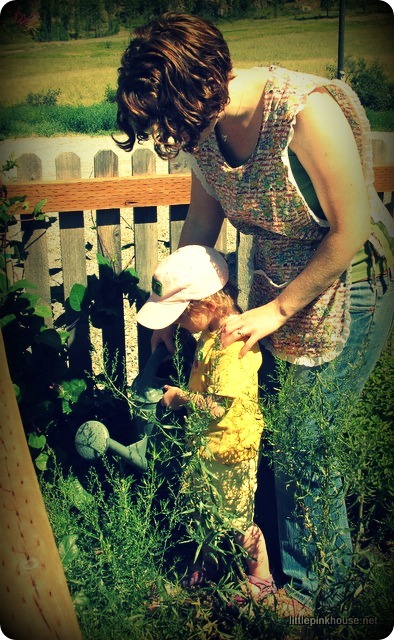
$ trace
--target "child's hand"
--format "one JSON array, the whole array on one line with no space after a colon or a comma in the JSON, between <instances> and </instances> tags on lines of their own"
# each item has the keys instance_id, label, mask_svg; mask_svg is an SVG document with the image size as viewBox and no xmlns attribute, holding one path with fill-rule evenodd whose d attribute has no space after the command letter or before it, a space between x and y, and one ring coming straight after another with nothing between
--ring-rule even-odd
<instances>
[{"instance_id":1,"label":"child's hand","mask_svg":"<svg viewBox=\"0 0 394 640\"><path fill-rule=\"evenodd\" d=\"M167 408L171 410L178 411L188 403L188 398L184 392L180 388L168 385L163 385L163 396L161 400L161 404Z\"/></svg>"},{"instance_id":2,"label":"child's hand","mask_svg":"<svg viewBox=\"0 0 394 640\"><path fill-rule=\"evenodd\" d=\"M170 354L174 354L175 350L174 335L174 325L171 325L163 329L154 330L152 335L151 342L151 348L153 353L157 348L160 343L163 342L167 348Z\"/></svg>"}]
</instances>

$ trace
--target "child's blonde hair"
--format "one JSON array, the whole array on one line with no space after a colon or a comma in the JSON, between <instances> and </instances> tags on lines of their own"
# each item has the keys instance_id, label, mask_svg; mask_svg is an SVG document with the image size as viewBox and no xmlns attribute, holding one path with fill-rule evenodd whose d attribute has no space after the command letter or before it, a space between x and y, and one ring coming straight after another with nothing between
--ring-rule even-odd
<instances>
[{"instance_id":1,"label":"child's blonde hair","mask_svg":"<svg viewBox=\"0 0 394 640\"><path fill-rule=\"evenodd\" d=\"M214 305L217 313L217 317L225 317L234 311L234 307L241 313L242 311L236 302L238 294L238 288L233 282L228 281L222 289L215 293L207 297L200 300L194 300L190 302L184 313L191 317L194 313L199 312L209 306Z\"/></svg>"}]
</instances>

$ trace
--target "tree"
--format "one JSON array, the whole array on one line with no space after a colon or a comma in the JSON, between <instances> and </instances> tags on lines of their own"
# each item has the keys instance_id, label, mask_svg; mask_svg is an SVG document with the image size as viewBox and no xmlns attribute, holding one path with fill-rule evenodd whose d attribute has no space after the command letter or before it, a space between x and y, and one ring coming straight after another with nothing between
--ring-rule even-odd
<instances>
[{"instance_id":1,"label":"tree","mask_svg":"<svg viewBox=\"0 0 394 640\"><path fill-rule=\"evenodd\" d=\"M39 34L40 39L47 40L52 40L52 21L53 5L52 0L40 0L39 14L40 18L41 26Z\"/></svg>"},{"instance_id":2,"label":"tree","mask_svg":"<svg viewBox=\"0 0 394 640\"><path fill-rule=\"evenodd\" d=\"M334 0L320 0L320 8L324 10L326 10L326 16L328 19L329 15L329 11L334 5Z\"/></svg>"}]
</instances>

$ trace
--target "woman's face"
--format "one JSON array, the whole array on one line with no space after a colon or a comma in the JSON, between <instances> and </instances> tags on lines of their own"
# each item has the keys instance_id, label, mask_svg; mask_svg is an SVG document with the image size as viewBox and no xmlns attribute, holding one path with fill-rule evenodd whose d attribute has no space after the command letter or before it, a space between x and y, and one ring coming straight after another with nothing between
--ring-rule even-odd
<instances>
[{"instance_id":1,"label":"woman's face","mask_svg":"<svg viewBox=\"0 0 394 640\"><path fill-rule=\"evenodd\" d=\"M199 143L201 143L205 141L213 131L223 114L223 112L222 112L217 115L213 117L209 126L201 132L199 139Z\"/></svg>"},{"instance_id":2,"label":"woman's face","mask_svg":"<svg viewBox=\"0 0 394 640\"><path fill-rule=\"evenodd\" d=\"M223 114L223 111L217 115L213 116L209 125L209 126L204 129L201 133L199 137L199 144L205 141L213 131L220 118ZM148 134L152 136L153 140L158 140L158 135L159 129L157 123L151 127L151 128ZM188 143L187 134L182 135L183 144ZM170 137L167 144L169 145L174 144L175 146L175 141Z\"/></svg>"}]
</instances>

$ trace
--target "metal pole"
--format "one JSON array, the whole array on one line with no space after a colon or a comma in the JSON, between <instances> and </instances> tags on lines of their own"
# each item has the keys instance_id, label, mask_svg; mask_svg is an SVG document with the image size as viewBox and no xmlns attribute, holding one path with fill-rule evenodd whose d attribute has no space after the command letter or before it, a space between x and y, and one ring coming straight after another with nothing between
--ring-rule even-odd
<instances>
[{"instance_id":1,"label":"metal pole","mask_svg":"<svg viewBox=\"0 0 394 640\"><path fill-rule=\"evenodd\" d=\"M345 75L344 66L344 41L345 19L345 0L339 0L339 16L338 39L338 57L337 78L343 80Z\"/></svg>"}]
</instances>

